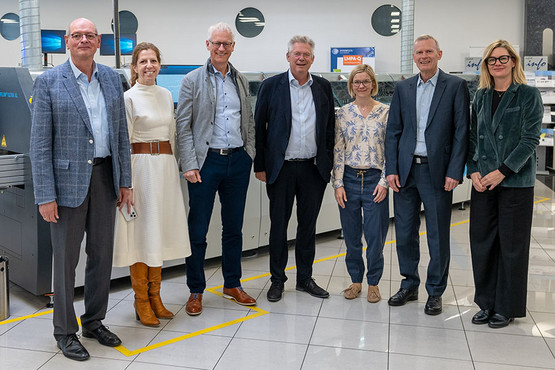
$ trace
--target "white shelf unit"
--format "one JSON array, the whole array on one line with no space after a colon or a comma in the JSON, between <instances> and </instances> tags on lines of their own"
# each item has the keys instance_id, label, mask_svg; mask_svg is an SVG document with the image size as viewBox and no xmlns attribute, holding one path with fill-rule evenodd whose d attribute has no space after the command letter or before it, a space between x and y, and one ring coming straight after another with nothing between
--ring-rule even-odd
<instances>
[{"instance_id":1,"label":"white shelf unit","mask_svg":"<svg viewBox=\"0 0 555 370\"><path fill-rule=\"evenodd\" d=\"M537 174L548 174L550 170L555 170L555 166L554 162L555 154L553 132L554 127L555 129L555 71L554 74L549 76L536 76L536 86L540 91L544 107L544 114L542 122L542 134L537 152ZM551 152L551 156L547 154Z\"/></svg>"}]
</instances>

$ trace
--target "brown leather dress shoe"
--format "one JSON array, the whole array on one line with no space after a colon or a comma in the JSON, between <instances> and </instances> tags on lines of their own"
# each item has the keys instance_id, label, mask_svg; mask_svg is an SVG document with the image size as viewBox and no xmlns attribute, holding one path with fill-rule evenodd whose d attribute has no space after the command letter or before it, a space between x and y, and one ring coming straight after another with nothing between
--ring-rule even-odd
<instances>
[{"instance_id":1,"label":"brown leather dress shoe","mask_svg":"<svg viewBox=\"0 0 555 370\"><path fill-rule=\"evenodd\" d=\"M200 315L202 311L202 294L198 293L192 293L190 296L186 305L186 313L191 316L193 316Z\"/></svg>"},{"instance_id":2,"label":"brown leather dress shoe","mask_svg":"<svg viewBox=\"0 0 555 370\"><path fill-rule=\"evenodd\" d=\"M223 288L223 296L226 298L235 300L238 304L246 306L251 306L256 305L256 300L248 295L241 287L237 287L233 288Z\"/></svg>"}]
</instances>

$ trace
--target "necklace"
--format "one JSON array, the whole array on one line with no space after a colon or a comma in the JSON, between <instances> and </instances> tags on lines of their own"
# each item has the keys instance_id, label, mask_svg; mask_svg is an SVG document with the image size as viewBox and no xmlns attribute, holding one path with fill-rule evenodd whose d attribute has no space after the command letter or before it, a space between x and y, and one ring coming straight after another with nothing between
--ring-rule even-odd
<instances>
[{"instance_id":1,"label":"necklace","mask_svg":"<svg viewBox=\"0 0 555 370\"><path fill-rule=\"evenodd\" d=\"M357 106L361 114L364 116L370 112L373 108L376 105L372 104L363 106L358 104L357 105Z\"/></svg>"},{"instance_id":2,"label":"necklace","mask_svg":"<svg viewBox=\"0 0 555 370\"><path fill-rule=\"evenodd\" d=\"M505 91L499 91L495 90L495 91L497 94L500 99L503 95L504 95Z\"/></svg>"}]
</instances>

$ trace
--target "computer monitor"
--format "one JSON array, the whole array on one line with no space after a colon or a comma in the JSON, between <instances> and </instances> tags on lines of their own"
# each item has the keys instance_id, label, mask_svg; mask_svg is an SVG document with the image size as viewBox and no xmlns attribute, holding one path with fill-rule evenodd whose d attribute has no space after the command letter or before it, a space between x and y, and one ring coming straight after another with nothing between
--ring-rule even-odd
<instances>
[{"instance_id":1,"label":"computer monitor","mask_svg":"<svg viewBox=\"0 0 555 370\"><path fill-rule=\"evenodd\" d=\"M64 37L66 32L65 30L41 30L41 52L44 53L66 54L66 48L65 41Z\"/></svg>"},{"instance_id":2,"label":"computer monitor","mask_svg":"<svg viewBox=\"0 0 555 370\"><path fill-rule=\"evenodd\" d=\"M175 106L178 100L181 83L184 76L188 73L202 66L200 65L162 65L159 73L157 79L157 83L158 85L167 89L171 92L174 103Z\"/></svg>"},{"instance_id":3,"label":"computer monitor","mask_svg":"<svg viewBox=\"0 0 555 370\"><path fill-rule=\"evenodd\" d=\"M136 34L120 34L120 47L121 55L132 55L133 50L137 43ZM107 56L111 55L115 55L115 43L113 34L102 34L101 36L100 55Z\"/></svg>"}]
</instances>

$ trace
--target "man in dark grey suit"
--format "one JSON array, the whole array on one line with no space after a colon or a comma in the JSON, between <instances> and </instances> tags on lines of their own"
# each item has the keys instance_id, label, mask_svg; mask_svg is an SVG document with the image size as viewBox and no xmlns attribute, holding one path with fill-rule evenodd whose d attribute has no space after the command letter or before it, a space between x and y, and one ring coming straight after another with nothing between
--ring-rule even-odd
<instances>
[{"instance_id":1,"label":"man in dark grey suit","mask_svg":"<svg viewBox=\"0 0 555 370\"><path fill-rule=\"evenodd\" d=\"M72 22L65 37L66 46L70 53L69 61L38 76L33 89L30 155L36 201L44 221L49 222L54 256L54 336L64 355L74 360L87 360L89 355L76 336L78 326L73 305L75 277L75 269L78 263L81 243L86 232L86 245L87 259L85 275L85 313L81 316L82 336L97 339L101 344L114 347L121 344L120 339L101 324L107 309L111 272L116 204L131 206L132 202L130 152L122 85L119 76L109 67L94 63L94 55L100 44L100 36L95 25L87 19L81 18Z\"/></svg>"},{"instance_id":2,"label":"man in dark grey suit","mask_svg":"<svg viewBox=\"0 0 555 370\"><path fill-rule=\"evenodd\" d=\"M312 269L315 253L315 239L316 223L323 198L326 184L330 179L333 155L335 115L333 97L330 83L323 78L310 74L309 70L314 60L314 42L306 36L294 36L289 42L286 56L290 67L288 71L265 80L260 87L255 112L256 136L256 153L254 168L257 179L267 183L267 191L270 202L270 258L271 286L267 293L267 299L272 303L281 299L287 277L285 272L288 256L287 229L295 198L297 202L297 231L295 249L297 268L297 280L296 289L319 298L327 298L329 293L317 285L312 276Z\"/></svg>"},{"instance_id":3,"label":"man in dark grey suit","mask_svg":"<svg viewBox=\"0 0 555 370\"><path fill-rule=\"evenodd\" d=\"M222 224L222 272L224 279L223 296L234 300L239 304L248 306L256 304L256 300L248 295L241 287L242 228L247 191L254 152L254 124L249 96L249 85L247 79L233 67L229 60L235 45L233 32L228 24L218 23L209 27L206 48L211 54L205 65L186 75L182 81L177 108L177 134L180 157L180 164L184 177L188 181L189 207L188 223L192 255L186 258L187 283L191 293L185 309L188 314L194 316L202 313L202 297L206 284L204 262L207 245L206 238L217 191L220 199Z\"/></svg>"},{"instance_id":4,"label":"man in dark grey suit","mask_svg":"<svg viewBox=\"0 0 555 370\"><path fill-rule=\"evenodd\" d=\"M400 271L404 279L398 292L389 299L389 306L400 306L411 300L417 300L420 281L418 267L420 256L419 243L420 209L423 202L425 212L428 246L430 257L427 273L426 288L429 296L425 308L425 314L436 315L442 312L442 296L447 284L450 255L450 244L449 237L453 189L462 181L466 155L469 123L469 95L465 80L446 74L437 67L442 56L442 52L436 39L426 34L417 38L414 44L413 59L420 71L418 75L397 83L390 108L386 136L386 174L389 185L394 191L394 211L397 249Z\"/></svg>"}]
</instances>

